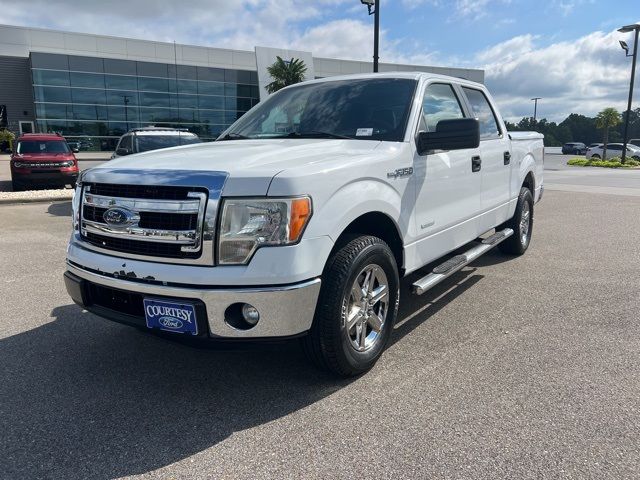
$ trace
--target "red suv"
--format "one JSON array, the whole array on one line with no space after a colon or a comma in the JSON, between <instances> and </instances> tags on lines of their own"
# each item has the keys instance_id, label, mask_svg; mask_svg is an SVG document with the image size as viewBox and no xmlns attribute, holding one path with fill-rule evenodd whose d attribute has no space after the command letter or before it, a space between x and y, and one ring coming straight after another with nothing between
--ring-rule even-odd
<instances>
[{"instance_id":1,"label":"red suv","mask_svg":"<svg viewBox=\"0 0 640 480\"><path fill-rule=\"evenodd\" d=\"M24 134L18 138L10 163L13 191L26 190L29 185L55 185L62 188L67 184L75 186L79 171L77 161L65 138L58 134Z\"/></svg>"}]
</instances>

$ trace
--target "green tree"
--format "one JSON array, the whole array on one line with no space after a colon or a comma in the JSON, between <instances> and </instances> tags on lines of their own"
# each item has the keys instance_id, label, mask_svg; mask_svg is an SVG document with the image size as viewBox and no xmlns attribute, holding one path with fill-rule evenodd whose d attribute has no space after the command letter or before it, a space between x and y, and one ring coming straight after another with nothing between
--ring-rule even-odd
<instances>
[{"instance_id":1,"label":"green tree","mask_svg":"<svg viewBox=\"0 0 640 480\"><path fill-rule=\"evenodd\" d=\"M609 107L598 113L596 117L596 125L598 129L604 130L603 145L603 160L606 159L607 146L609 134L609 129L618 125L621 121L621 115L615 108Z\"/></svg>"},{"instance_id":2,"label":"green tree","mask_svg":"<svg viewBox=\"0 0 640 480\"><path fill-rule=\"evenodd\" d=\"M595 119L593 118L578 114L572 113L564 120L559 125L559 127L569 129L569 134L564 143L572 141L579 141L588 145L599 141L601 138L595 123Z\"/></svg>"},{"instance_id":3,"label":"green tree","mask_svg":"<svg viewBox=\"0 0 640 480\"><path fill-rule=\"evenodd\" d=\"M6 129L2 128L1 130L0 128L0 144L5 143L3 142L8 142L9 146L9 149L13 150L13 142L15 139L15 134L10 131Z\"/></svg>"},{"instance_id":4,"label":"green tree","mask_svg":"<svg viewBox=\"0 0 640 480\"><path fill-rule=\"evenodd\" d=\"M289 61L285 61L278 55L275 62L266 69L272 78L274 80L266 86L267 92L271 94L287 86L295 84L304 81L307 67L302 59L295 59L293 58Z\"/></svg>"}]
</instances>

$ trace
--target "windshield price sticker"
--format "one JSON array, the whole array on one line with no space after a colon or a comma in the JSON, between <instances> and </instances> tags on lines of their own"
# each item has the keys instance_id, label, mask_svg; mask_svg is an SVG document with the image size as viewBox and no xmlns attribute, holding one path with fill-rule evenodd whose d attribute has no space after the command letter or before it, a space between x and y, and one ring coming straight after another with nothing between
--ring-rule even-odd
<instances>
[{"instance_id":1,"label":"windshield price sticker","mask_svg":"<svg viewBox=\"0 0 640 480\"><path fill-rule=\"evenodd\" d=\"M356 132L356 136L372 136L373 132L373 128L358 128Z\"/></svg>"}]
</instances>

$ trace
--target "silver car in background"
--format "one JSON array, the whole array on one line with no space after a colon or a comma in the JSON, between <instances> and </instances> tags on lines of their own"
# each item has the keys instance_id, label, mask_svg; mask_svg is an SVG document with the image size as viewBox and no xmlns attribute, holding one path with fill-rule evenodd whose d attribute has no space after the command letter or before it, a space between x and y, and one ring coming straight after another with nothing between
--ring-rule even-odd
<instances>
[{"instance_id":1,"label":"silver car in background","mask_svg":"<svg viewBox=\"0 0 640 480\"><path fill-rule=\"evenodd\" d=\"M603 144L588 148L586 155L587 159L611 159L616 157L620 158L622 155L623 143L611 143L607 145L606 158L604 158ZM635 159L636 160L640 160L640 147L628 143L626 157Z\"/></svg>"}]
</instances>

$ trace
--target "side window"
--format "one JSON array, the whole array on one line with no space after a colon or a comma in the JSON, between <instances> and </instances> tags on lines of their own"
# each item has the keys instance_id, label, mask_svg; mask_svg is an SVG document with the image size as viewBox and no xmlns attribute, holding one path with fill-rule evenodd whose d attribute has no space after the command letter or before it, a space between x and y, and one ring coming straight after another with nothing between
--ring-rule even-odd
<instances>
[{"instance_id":1,"label":"side window","mask_svg":"<svg viewBox=\"0 0 640 480\"><path fill-rule=\"evenodd\" d=\"M117 148L118 150L123 149L127 149L129 152L133 152L132 137L131 135L127 135L123 136Z\"/></svg>"},{"instance_id":2,"label":"side window","mask_svg":"<svg viewBox=\"0 0 640 480\"><path fill-rule=\"evenodd\" d=\"M440 120L463 118L464 116L461 106L455 93L451 85L447 84L435 83L428 86L425 92L422 103L422 117L420 121L420 131L434 132L437 124Z\"/></svg>"},{"instance_id":3,"label":"side window","mask_svg":"<svg viewBox=\"0 0 640 480\"><path fill-rule=\"evenodd\" d=\"M479 120L480 134L480 140L486 139L498 138L501 134L496 117L486 97L482 91L464 87L462 88L465 93L472 109L473 115Z\"/></svg>"}]
</instances>

